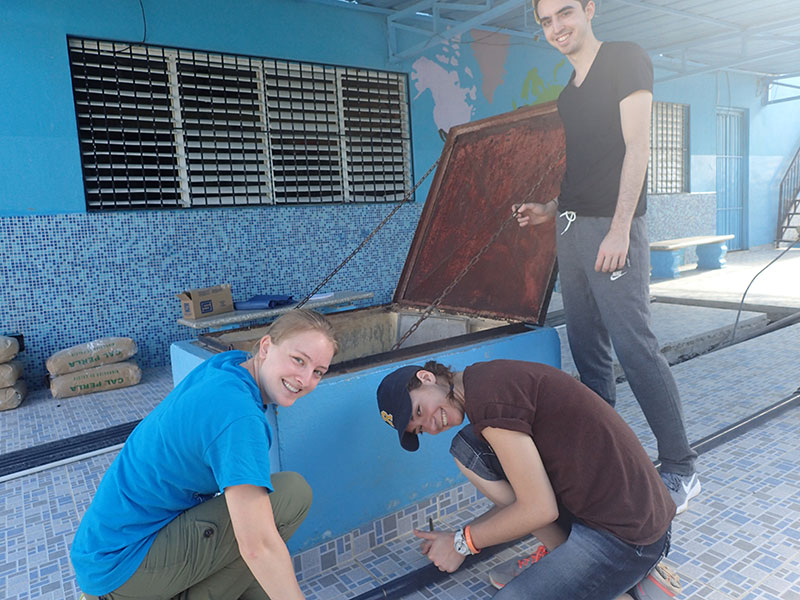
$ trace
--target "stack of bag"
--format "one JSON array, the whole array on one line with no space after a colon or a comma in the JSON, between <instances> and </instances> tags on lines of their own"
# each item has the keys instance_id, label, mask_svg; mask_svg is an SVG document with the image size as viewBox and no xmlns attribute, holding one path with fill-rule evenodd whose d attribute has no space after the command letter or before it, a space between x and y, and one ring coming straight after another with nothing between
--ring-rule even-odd
<instances>
[{"instance_id":1,"label":"stack of bag","mask_svg":"<svg viewBox=\"0 0 800 600\"><path fill-rule=\"evenodd\" d=\"M14 360L20 349L18 340L14 337L0 336L0 411L13 409L19 406L26 396L27 388L24 380L19 379L23 371L21 362Z\"/></svg>"},{"instance_id":2,"label":"stack of bag","mask_svg":"<svg viewBox=\"0 0 800 600\"><path fill-rule=\"evenodd\" d=\"M63 398L126 387L138 384L141 379L141 370L135 362L128 361L138 350L136 342L129 337L110 337L95 340L56 352L45 363L50 376L50 390L54 398Z\"/></svg>"}]
</instances>

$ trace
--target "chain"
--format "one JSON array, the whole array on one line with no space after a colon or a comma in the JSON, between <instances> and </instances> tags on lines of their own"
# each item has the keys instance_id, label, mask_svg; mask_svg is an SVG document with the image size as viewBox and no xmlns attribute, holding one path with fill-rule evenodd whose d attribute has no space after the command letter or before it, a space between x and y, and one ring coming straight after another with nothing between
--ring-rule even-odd
<instances>
[{"instance_id":1,"label":"chain","mask_svg":"<svg viewBox=\"0 0 800 600\"><path fill-rule=\"evenodd\" d=\"M358 253L377 233L410 198L422 183L433 171L439 163L438 158L427 171L397 205L359 245L311 292L300 302L293 308L300 308L305 304L317 293Z\"/></svg>"},{"instance_id":2,"label":"chain","mask_svg":"<svg viewBox=\"0 0 800 600\"><path fill-rule=\"evenodd\" d=\"M520 204L515 205L510 217L504 220L497 231L493 234L489 241L470 260L465 267L434 301L427 307L419 317L392 347L391 351L398 349L418 328L421 324L468 273L497 239L511 222L516 219L522 205L532 198L539 188L544 180L555 167L560 164L566 152L562 151L557 160L550 165Z\"/></svg>"}]
</instances>

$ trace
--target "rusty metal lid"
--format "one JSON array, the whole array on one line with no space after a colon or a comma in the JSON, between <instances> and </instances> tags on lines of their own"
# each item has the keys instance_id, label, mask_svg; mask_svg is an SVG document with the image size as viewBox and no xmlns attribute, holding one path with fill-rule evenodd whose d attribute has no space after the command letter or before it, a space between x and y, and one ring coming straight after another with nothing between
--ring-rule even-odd
<instances>
[{"instance_id":1,"label":"rusty metal lid","mask_svg":"<svg viewBox=\"0 0 800 600\"><path fill-rule=\"evenodd\" d=\"M557 196L564 169L564 135L555 102L528 107L451 128L393 299L397 304L426 308L441 294L511 215L513 205L522 201L536 188L527 201L545 203ZM544 320L556 272L555 225L553 221L538 226L522 228L514 221L507 225L498 238L468 273L442 301L440 308L461 313L541 324Z\"/></svg>"}]
</instances>

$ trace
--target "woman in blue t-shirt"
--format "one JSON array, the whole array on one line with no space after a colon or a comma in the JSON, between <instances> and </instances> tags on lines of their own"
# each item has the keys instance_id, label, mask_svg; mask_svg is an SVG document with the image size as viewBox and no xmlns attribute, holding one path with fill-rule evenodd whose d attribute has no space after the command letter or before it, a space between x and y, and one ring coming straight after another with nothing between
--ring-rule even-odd
<instances>
[{"instance_id":1,"label":"woman in blue t-shirt","mask_svg":"<svg viewBox=\"0 0 800 600\"><path fill-rule=\"evenodd\" d=\"M402 449L417 451L421 434L437 434L463 425L450 446L459 469L496 506L457 531L413 531L422 541L421 551L442 571L455 572L468 555L477 554L481 549L533 534L545 545L527 560L512 563L509 569L492 570L489 578L495 587L502 588L495 598L575 599L612 600L643 592L646 599L653 590L669 589L672 573L656 565L667 552L675 504L634 432L606 402L567 373L548 365L511 359L474 363L458 373L435 361L398 368L384 378L377 390L378 408L383 420L396 430Z\"/></svg>"},{"instance_id":2,"label":"woman in blue t-shirt","mask_svg":"<svg viewBox=\"0 0 800 600\"><path fill-rule=\"evenodd\" d=\"M218 354L197 367L136 427L103 478L75 536L70 556L85 599L127 600L137 598L294 599L303 598L285 542L304 520L311 503L311 490L301 475L289 472L271 473L269 458L272 435L265 412L270 402L286 408L315 388L327 370L337 347L332 326L323 315L299 308L279 317L250 354L236 350Z\"/></svg>"}]
</instances>

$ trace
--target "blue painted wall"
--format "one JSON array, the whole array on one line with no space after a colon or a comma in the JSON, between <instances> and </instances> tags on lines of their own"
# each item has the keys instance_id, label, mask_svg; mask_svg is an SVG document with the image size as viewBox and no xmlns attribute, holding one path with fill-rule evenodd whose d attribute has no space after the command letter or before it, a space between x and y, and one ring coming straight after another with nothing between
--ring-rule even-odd
<instances>
[{"instance_id":1,"label":"blue painted wall","mask_svg":"<svg viewBox=\"0 0 800 600\"><path fill-rule=\"evenodd\" d=\"M6 0L0 5L2 94L0 98L0 278L0 331L24 332L29 348L21 355L29 385L42 385L45 358L56 350L105 335L131 335L140 345L139 361L144 367L168 364L169 342L191 337L193 332L174 324L179 315L175 294L183 289L230 282L237 300L259 293L291 293L300 297L313 288L393 208L389 205L278 207L86 214L66 44L67 34L139 43L145 32L138 0L62 0ZM555 98L572 70L562 56L540 41L472 31L399 64L388 62L385 22L382 15L312 2L288 0L239 0L221 5L213 0L144 0L147 43L399 71L409 75L415 179L422 175L440 154L443 144L438 131L454 124L502 113L522 105ZM691 104L692 191L714 191L715 107L727 104L749 108L751 149L749 203L750 245L770 243L776 219L777 187L783 169L800 142L800 113L793 102L762 108L755 77L720 75L699 76L656 85L656 99ZM352 289L374 292L376 303L391 299L428 187L428 181L417 192L417 202L403 208L386 229L325 290Z\"/></svg>"},{"instance_id":2,"label":"blue painted wall","mask_svg":"<svg viewBox=\"0 0 800 600\"><path fill-rule=\"evenodd\" d=\"M139 343L138 362L145 367L169 364L169 342L193 337L193 332L174 323L180 315L176 292L230 281L236 301L258 293L291 293L298 299L314 288L393 208L387 204L120 212L106 214L86 213L67 51L67 34L140 43L145 30L138 0L114 2L77 0L70 2L10 0L0 6L3 35L0 57L4 85L0 105L0 234L2 241L0 331L24 333L28 348L20 355L29 385L36 388L44 383L44 361L56 350L107 335L129 335ZM210 0L162 2L144 0L148 43L177 47L402 71L404 66L388 66L383 21L380 16L307 2L255 0L221 4ZM327 285L326 291L349 289L372 291L379 303L390 301L425 197L403 208L367 248ZM433 150L427 156L439 154L442 141L432 131ZM426 135L414 130L413 139L424 148Z\"/></svg>"},{"instance_id":3,"label":"blue painted wall","mask_svg":"<svg viewBox=\"0 0 800 600\"><path fill-rule=\"evenodd\" d=\"M0 107L7 118L0 122L0 137L6 142L0 146L2 215L81 212L85 211L72 93L65 36L72 35L141 43L145 29L138 0L75 0L56 2L48 0L5 0L0 8L4 24L0 61L5 80ZM143 0L146 18L146 43L166 46L386 69L385 30L381 18L357 11L349 11L316 3L279 0L240 0L223 4L209 0L179 0L167 2Z\"/></svg>"},{"instance_id":4,"label":"blue painted wall","mask_svg":"<svg viewBox=\"0 0 800 600\"><path fill-rule=\"evenodd\" d=\"M693 76L655 85L655 100L690 104L691 192L713 192L716 188L716 108L746 109L748 117L749 153L747 197L747 236L750 248L774 242L778 205L778 187L791 159L800 146L800 100L763 106L762 99L765 82L757 77L732 73L718 73ZM667 74L657 71L656 78Z\"/></svg>"},{"instance_id":5,"label":"blue painted wall","mask_svg":"<svg viewBox=\"0 0 800 600\"><path fill-rule=\"evenodd\" d=\"M313 393L287 409L272 406L268 414L274 435L270 456L271 471L288 470L302 473L314 491L314 508L288 544L291 551L302 551L337 537L465 482L455 463L447 458L451 439L458 429L434 436L423 436L419 451L410 454L399 446L396 432L381 423L376 410L375 391L383 378L394 369L407 364L423 365L429 360L436 360L458 371L478 361L522 358L561 368L561 351L558 333L550 327L533 327L524 332L411 357L396 363L370 364L327 376ZM174 378L177 382L214 353L185 342L172 345Z\"/></svg>"}]
</instances>

